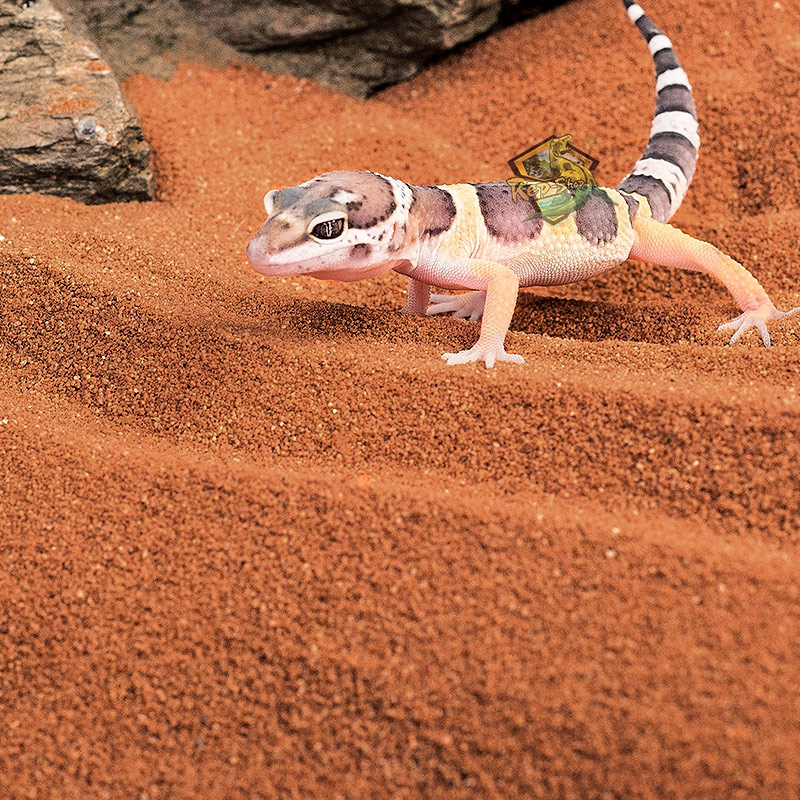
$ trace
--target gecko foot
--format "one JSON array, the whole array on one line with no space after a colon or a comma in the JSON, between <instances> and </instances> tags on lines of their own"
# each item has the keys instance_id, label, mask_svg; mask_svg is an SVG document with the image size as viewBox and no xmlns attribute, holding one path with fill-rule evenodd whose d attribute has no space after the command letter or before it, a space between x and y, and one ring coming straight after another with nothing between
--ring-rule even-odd
<instances>
[{"instance_id":1,"label":"gecko foot","mask_svg":"<svg viewBox=\"0 0 800 800\"><path fill-rule=\"evenodd\" d=\"M450 365L464 364L476 361L483 360L487 368L492 368L496 362L501 362L503 361L521 364L525 363L524 358L519 355L507 353L502 345L493 347L489 347L482 345L478 341L472 348L455 353L446 353L442 354L442 358Z\"/></svg>"},{"instance_id":2,"label":"gecko foot","mask_svg":"<svg viewBox=\"0 0 800 800\"><path fill-rule=\"evenodd\" d=\"M785 312L779 311L770 303L744 313L732 320L719 326L718 330L736 329L729 342L730 346L739 340L744 332L752 327L757 328L766 347L771 347L771 340L766 323L775 320L787 317L800 311L800 306Z\"/></svg>"},{"instance_id":3,"label":"gecko foot","mask_svg":"<svg viewBox=\"0 0 800 800\"><path fill-rule=\"evenodd\" d=\"M471 321L477 321L481 319L485 305L486 293L482 291L474 291L458 295L446 294L432 294L426 314L431 315L453 312L453 316L459 318L467 318Z\"/></svg>"}]
</instances>

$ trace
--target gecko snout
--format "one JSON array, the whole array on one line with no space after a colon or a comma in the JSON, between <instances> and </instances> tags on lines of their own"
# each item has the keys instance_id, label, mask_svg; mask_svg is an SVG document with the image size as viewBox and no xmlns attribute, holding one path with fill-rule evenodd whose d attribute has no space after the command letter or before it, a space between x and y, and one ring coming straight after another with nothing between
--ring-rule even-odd
<instances>
[{"instance_id":1,"label":"gecko snout","mask_svg":"<svg viewBox=\"0 0 800 800\"><path fill-rule=\"evenodd\" d=\"M254 270L260 271L269 265L271 253L268 250L258 236L254 236L247 245L246 254L247 259Z\"/></svg>"},{"instance_id":2,"label":"gecko snout","mask_svg":"<svg viewBox=\"0 0 800 800\"><path fill-rule=\"evenodd\" d=\"M246 256L248 260L251 264L258 255L260 255L260 249L257 244L254 236L249 242L246 249Z\"/></svg>"}]
</instances>

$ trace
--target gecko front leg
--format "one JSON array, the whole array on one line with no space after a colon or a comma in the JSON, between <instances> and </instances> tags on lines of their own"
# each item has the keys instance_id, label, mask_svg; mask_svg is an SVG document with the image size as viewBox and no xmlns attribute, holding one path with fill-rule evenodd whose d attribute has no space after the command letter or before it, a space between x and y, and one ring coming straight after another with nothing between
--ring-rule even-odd
<instances>
[{"instance_id":1,"label":"gecko front leg","mask_svg":"<svg viewBox=\"0 0 800 800\"><path fill-rule=\"evenodd\" d=\"M445 353L441 356L450 365L460 364L483 360L487 368L493 367L496 362L505 361L516 363L524 363L524 358L519 355L506 353L504 346L505 338L515 309L519 287L518 277L511 269L497 262L469 258L454 270L447 270L448 283L450 283L485 292L485 302L479 339L472 348L456 353Z\"/></svg>"},{"instance_id":2,"label":"gecko front leg","mask_svg":"<svg viewBox=\"0 0 800 800\"><path fill-rule=\"evenodd\" d=\"M735 330L729 343L734 344L748 328L754 327L758 330L765 346L771 346L771 338L766 326L768 322L787 317L800 311L800 306L782 313L776 308L759 282L747 269L709 243L698 240L670 225L647 218L638 218L634 220L635 239L629 258L642 261L707 273L723 283L743 313L733 320L719 326L719 330L730 329Z\"/></svg>"},{"instance_id":3,"label":"gecko front leg","mask_svg":"<svg viewBox=\"0 0 800 800\"><path fill-rule=\"evenodd\" d=\"M406 314L425 315L428 307L431 290L431 285L410 276L408 281L407 302L400 312Z\"/></svg>"}]
</instances>

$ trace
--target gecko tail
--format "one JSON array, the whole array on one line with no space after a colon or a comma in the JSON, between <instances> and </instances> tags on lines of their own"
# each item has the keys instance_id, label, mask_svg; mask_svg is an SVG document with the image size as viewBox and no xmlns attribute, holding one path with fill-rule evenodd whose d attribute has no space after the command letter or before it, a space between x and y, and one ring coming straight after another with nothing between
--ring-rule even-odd
<instances>
[{"instance_id":1,"label":"gecko tail","mask_svg":"<svg viewBox=\"0 0 800 800\"><path fill-rule=\"evenodd\" d=\"M696 111L690 83L672 47L671 41L656 26L634 0L623 0L628 16L646 40L654 62L656 74L656 107L648 143L643 155L630 173L617 187L621 191L642 196L648 200L653 218L661 223L669 220L679 207L687 191L694 173L700 143Z\"/></svg>"}]
</instances>

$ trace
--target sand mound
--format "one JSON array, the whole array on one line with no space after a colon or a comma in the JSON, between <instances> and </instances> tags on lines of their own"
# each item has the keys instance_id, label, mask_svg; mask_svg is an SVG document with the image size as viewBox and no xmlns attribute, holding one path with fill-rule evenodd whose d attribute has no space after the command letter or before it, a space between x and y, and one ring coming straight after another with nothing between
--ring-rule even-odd
<instances>
[{"instance_id":1,"label":"sand mound","mask_svg":"<svg viewBox=\"0 0 800 800\"><path fill-rule=\"evenodd\" d=\"M356 284L258 278L245 263L244 246L261 219L262 192L334 168L372 169L422 183L507 178L506 159L552 133L571 132L600 159L599 181L614 186L643 150L653 107L652 67L646 48L615 1L581 0L488 38L367 103L246 67L216 71L185 64L168 84L137 76L125 85L154 147L160 202L87 208L55 197L0 197L0 438L3 444L0 585L0 796L11 798L699 798L782 798L800 792L800 646L798 506L800 324L774 325L772 350L759 347L753 333L732 349L714 328L737 312L723 288L698 275L630 264L592 281L523 296L508 339L529 362L525 368L446 368L438 354L471 343L477 326L459 320L401 318L405 281L396 275ZM799 11L788 3L757 2L743 18L738 3L662 0L647 9L671 36L695 87L704 140L698 172L676 224L717 244L751 268L781 308L800 304Z\"/></svg>"}]
</instances>

